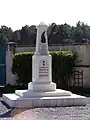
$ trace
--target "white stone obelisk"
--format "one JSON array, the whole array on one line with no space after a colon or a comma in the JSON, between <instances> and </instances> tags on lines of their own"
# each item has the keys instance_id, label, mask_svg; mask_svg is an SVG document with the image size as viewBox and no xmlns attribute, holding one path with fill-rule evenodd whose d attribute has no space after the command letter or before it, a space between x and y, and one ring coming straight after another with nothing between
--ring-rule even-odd
<instances>
[{"instance_id":1,"label":"white stone obelisk","mask_svg":"<svg viewBox=\"0 0 90 120\"><path fill-rule=\"evenodd\" d=\"M36 51L32 58L32 83L29 83L28 85L28 89L32 90L33 91L52 91L56 90L56 84L52 82L52 56L49 54L48 49L47 33L47 27L44 23L40 23L38 27L37 25L37 34L36 47Z\"/></svg>"}]
</instances>

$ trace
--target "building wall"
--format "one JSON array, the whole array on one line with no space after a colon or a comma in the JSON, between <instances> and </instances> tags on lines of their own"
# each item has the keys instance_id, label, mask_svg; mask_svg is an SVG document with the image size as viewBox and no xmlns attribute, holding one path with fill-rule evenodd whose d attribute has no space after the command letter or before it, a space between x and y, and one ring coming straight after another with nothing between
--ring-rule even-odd
<instances>
[{"instance_id":1,"label":"building wall","mask_svg":"<svg viewBox=\"0 0 90 120\"><path fill-rule=\"evenodd\" d=\"M78 56L78 61L82 61L77 64L80 66L81 65L82 66L83 64L83 67L77 67L76 69L81 70L83 70L83 76L84 80L83 81L84 87L90 87L90 81L89 83L90 79L89 81L90 75L90 45L86 44L88 45L69 45L65 46L67 45L63 46L49 46L49 51L53 51L66 50L71 50L76 52ZM18 45L15 49L15 51L16 53L21 52L34 52L35 51L35 47L18 47ZM15 76L11 75L8 75L8 77L9 83L15 84L15 78L16 80ZM12 63L12 57L13 59L12 55L10 59L11 59L11 60L9 64L11 65ZM11 81L9 78L12 78ZM14 77L11 77L12 76Z\"/></svg>"}]
</instances>

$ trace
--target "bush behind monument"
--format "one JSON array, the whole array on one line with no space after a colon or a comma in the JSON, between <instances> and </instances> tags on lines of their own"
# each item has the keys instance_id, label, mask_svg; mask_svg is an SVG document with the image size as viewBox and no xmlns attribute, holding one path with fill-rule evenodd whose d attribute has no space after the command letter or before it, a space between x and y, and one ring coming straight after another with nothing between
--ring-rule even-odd
<instances>
[{"instance_id":1,"label":"bush behind monument","mask_svg":"<svg viewBox=\"0 0 90 120\"><path fill-rule=\"evenodd\" d=\"M73 71L77 57L76 53L71 51L53 51L55 52L50 52L50 53L52 56L52 77L53 83L54 81L57 85L57 88L62 88L68 85L68 82L70 82L70 77L72 76L73 72ZM22 52L24 53L19 53L15 54L15 55L13 59L12 69L12 73L16 75L17 77L17 83L23 85L25 85L32 81L32 55L35 53L31 52Z\"/></svg>"}]
</instances>

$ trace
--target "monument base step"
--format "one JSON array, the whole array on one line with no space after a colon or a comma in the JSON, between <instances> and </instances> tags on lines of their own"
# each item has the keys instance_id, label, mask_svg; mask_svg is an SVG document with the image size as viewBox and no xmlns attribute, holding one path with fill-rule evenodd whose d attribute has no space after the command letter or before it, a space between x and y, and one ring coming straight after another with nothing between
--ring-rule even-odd
<instances>
[{"instance_id":1,"label":"monument base step","mask_svg":"<svg viewBox=\"0 0 90 120\"><path fill-rule=\"evenodd\" d=\"M19 96L15 94L3 94L3 101L11 107L14 108L12 107L19 108L29 108L44 107L54 107L69 106L82 106L87 104L87 99L86 97L74 94L72 94L69 96L57 96L57 97L55 96L51 97L53 96L48 97L50 96L46 97L34 97L24 98Z\"/></svg>"},{"instance_id":2,"label":"monument base step","mask_svg":"<svg viewBox=\"0 0 90 120\"><path fill-rule=\"evenodd\" d=\"M69 91L64 90L60 89L57 89L53 91L43 92L36 92L29 90L16 90L15 93L17 95L24 98L38 97L54 97L67 96L71 96L72 93Z\"/></svg>"}]
</instances>

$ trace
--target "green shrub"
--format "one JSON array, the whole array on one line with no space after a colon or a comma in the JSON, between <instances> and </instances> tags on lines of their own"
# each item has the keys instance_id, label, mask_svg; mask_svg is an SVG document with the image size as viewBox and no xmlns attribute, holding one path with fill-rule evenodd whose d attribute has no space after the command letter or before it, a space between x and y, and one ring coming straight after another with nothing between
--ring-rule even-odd
<instances>
[{"instance_id":1,"label":"green shrub","mask_svg":"<svg viewBox=\"0 0 90 120\"><path fill-rule=\"evenodd\" d=\"M53 52L50 52L50 53L52 56L52 80L56 83L58 88L62 87L66 85L67 85L69 79L72 74L76 59L77 58L75 53L71 51L57 51ZM20 85L20 83L25 84L26 84L31 81L32 81L32 57L33 53L29 52L23 52L25 53L21 53L15 54L14 59L13 57L12 72L13 74L17 75L17 81Z\"/></svg>"},{"instance_id":2,"label":"green shrub","mask_svg":"<svg viewBox=\"0 0 90 120\"><path fill-rule=\"evenodd\" d=\"M77 59L76 53L75 53L71 51L60 51L58 52L51 52L52 56L52 78L55 83L57 83L57 87L60 88L68 87L67 86L70 81L70 78L73 73L74 65L75 67L76 57Z\"/></svg>"},{"instance_id":3,"label":"green shrub","mask_svg":"<svg viewBox=\"0 0 90 120\"><path fill-rule=\"evenodd\" d=\"M12 73L16 75L17 77L17 83L27 84L28 82L32 80L32 57L33 53L29 52L23 52L25 53L21 53L15 54L15 55L13 59L12 69Z\"/></svg>"}]
</instances>

